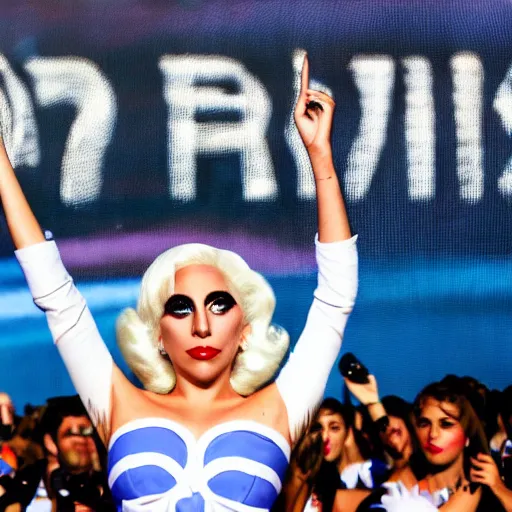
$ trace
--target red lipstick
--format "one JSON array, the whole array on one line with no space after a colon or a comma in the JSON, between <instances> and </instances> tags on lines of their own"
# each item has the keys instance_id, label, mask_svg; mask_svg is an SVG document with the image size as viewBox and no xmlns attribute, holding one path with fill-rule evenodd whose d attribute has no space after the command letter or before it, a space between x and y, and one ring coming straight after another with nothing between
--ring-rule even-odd
<instances>
[{"instance_id":1,"label":"red lipstick","mask_svg":"<svg viewBox=\"0 0 512 512\"><path fill-rule=\"evenodd\" d=\"M425 450L432 454L437 455L435 454L439 454L444 450L441 448L436 446L436 445L429 443L425 446Z\"/></svg>"},{"instance_id":2,"label":"red lipstick","mask_svg":"<svg viewBox=\"0 0 512 512\"><path fill-rule=\"evenodd\" d=\"M331 450L330 447L330 445L329 443L325 443L324 446L324 456L330 455L329 454Z\"/></svg>"},{"instance_id":3,"label":"red lipstick","mask_svg":"<svg viewBox=\"0 0 512 512\"><path fill-rule=\"evenodd\" d=\"M197 360L205 361L210 360L217 356L221 351L221 350L212 347L206 346L198 346L193 348L186 351L188 355Z\"/></svg>"}]
</instances>

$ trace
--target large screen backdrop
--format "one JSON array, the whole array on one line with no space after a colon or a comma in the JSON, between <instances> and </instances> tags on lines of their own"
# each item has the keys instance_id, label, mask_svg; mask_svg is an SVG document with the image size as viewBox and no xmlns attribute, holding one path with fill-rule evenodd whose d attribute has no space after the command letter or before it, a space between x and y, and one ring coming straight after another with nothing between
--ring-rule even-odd
<instances>
[{"instance_id":1,"label":"large screen backdrop","mask_svg":"<svg viewBox=\"0 0 512 512\"><path fill-rule=\"evenodd\" d=\"M332 93L337 104L333 137L334 153L361 259L359 297L344 340L343 351L354 351L377 376L382 392L412 397L423 385L450 372L478 377L491 387L510 385L512 314L512 3L499 0L442 2L371 0L208 1L36 2L18 1L0 11L0 114L4 137L19 177L43 227L54 234L66 264L87 299L106 342L123 368L115 343L114 320L123 307L135 305L140 275L158 253L179 243L200 241L238 252L269 279L277 294L276 322L288 329L295 343L304 324L315 283L314 240L316 217L313 180L292 116L304 51L309 53L314 86ZM40 311L32 304L3 222L0 244L0 388L12 394L18 406L73 390ZM341 379L335 370L329 379L328 394L340 396Z\"/></svg>"}]
</instances>

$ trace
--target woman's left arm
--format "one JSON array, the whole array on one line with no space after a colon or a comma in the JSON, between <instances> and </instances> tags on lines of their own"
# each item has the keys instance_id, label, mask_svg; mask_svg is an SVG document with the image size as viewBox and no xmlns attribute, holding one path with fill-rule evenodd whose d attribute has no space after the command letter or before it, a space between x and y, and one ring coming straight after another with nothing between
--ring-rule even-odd
<instances>
[{"instance_id":1,"label":"woman's left arm","mask_svg":"<svg viewBox=\"0 0 512 512\"><path fill-rule=\"evenodd\" d=\"M356 237L352 237L342 195L332 159L331 132L334 109L334 101L327 94L309 89L309 75L307 56L303 65L301 90L295 111L295 121L310 158L316 185L318 216L318 237L316 241L316 254L319 272L318 283L305 327L289 359L275 383L286 406L291 439L294 444L309 422L323 395L329 374L338 356L346 323L354 304L357 291L357 251L355 245Z\"/></svg>"}]
</instances>

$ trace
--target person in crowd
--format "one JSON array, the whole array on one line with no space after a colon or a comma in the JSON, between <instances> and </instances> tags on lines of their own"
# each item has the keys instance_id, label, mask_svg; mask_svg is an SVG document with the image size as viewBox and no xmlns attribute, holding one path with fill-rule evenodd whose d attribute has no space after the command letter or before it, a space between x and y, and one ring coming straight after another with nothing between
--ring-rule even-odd
<instances>
[{"instance_id":1,"label":"person in crowd","mask_svg":"<svg viewBox=\"0 0 512 512\"><path fill-rule=\"evenodd\" d=\"M53 510L60 512L93 512L114 510L106 480L100 464L99 457L94 438L94 429L85 409L77 395L71 396L55 397L48 400L48 405L41 420L39 431L45 450L47 463L44 478L46 488L48 495L54 503Z\"/></svg>"},{"instance_id":2,"label":"person in crowd","mask_svg":"<svg viewBox=\"0 0 512 512\"><path fill-rule=\"evenodd\" d=\"M507 435L507 439L512 441L512 385L504 389L501 395L499 411L501 421L503 425L505 431Z\"/></svg>"},{"instance_id":3,"label":"person in crowd","mask_svg":"<svg viewBox=\"0 0 512 512\"><path fill-rule=\"evenodd\" d=\"M143 277L137 311L125 311L118 323L118 336L124 355L146 389L136 388L114 364L85 303L62 264L55 243L46 240L22 192L3 146L0 150L0 196L16 251L36 304L46 312L52 335L82 400L109 451L108 479L119 511L212 510L269 510L279 493L289 460L291 446L295 445L322 398L327 379L340 349L343 332L355 299L357 287L357 254L332 158L331 136L334 102L327 94L309 89L309 68L305 57L300 92L294 113L296 125L309 155L316 185L318 216L317 258L319 269L318 285L303 333L289 359L274 382L270 383L287 349L287 334L270 326L275 301L269 285L236 254L195 243L171 249L157 258Z\"/></svg>"},{"instance_id":4,"label":"person in crowd","mask_svg":"<svg viewBox=\"0 0 512 512\"><path fill-rule=\"evenodd\" d=\"M384 462L378 459L365 459L357 441L354 429L355 409L349 405L344 405L334 398L327 398L322 403L312 428L320 431L324 442L324 462L334 464L339 475L342 489L371 489L379 485L385 478L388 470Z\"/></svg>"},{"instance_id":5,"label":"person in crowd","mask_svg":"<svg viewBox=\"0 0 512 512\"><path fill-rule=\"evenodd\" d=\"M389 493L382 496L380 506L374 505L371 510L401 511L410 510L442 510L446 512L459 512L512 510L511 493L505 486L500 478L498 469L489 453L488 443L486 439L483 426L475 411L470 399L472 394L463 380L453 376L449 376L442 381L428 385L417 397L413 407L418 441L427 461L426 476L410 491L404 486L396 487Z\"/></svg>"},{"instance_id":6,"label":"person in crowd","mask_svg":"<svg viewBox=\"0 0 512 512\"><path fill-rule=\"evenodd\" d=\"M299 464L294 464L295 475L287 481L289 488L283 493L288 497L287 505L289 510L293 500L293 510L331 510L338 489L372 489L384 481L387 474L387 465L378 459L365 460L356 441L353 427L355 415L355 409L350 405L345 405L333 398L326 398L320 406L312 422L310 429L310 437L317 436L322 442L320 447L314 443L310 443L310 451L318 450L322 455L322 462L319 466L317 472L306 477Z\"/></svg>"},{"instance_id":7,"label":"person in crowd","mask_svg":"<svg viewBox=\"0 0 512 512\"><path fill-rule=\"evenodd\" d=\"M9 395L4 392L0 392L0 442L3 443L11 439L13 433L16 425L14 407L11 399Z\"/></svg>"},{"instance_id":8,"label":"person in crowd","mask_svg":"<svg viewBox=\"0 0 512 512\"><path fill-rule=\"evenodd\" d=\"M9 395L4 392L0 392L0 477L3 476L13 474L18 467L16 455L11 448L8 443L11 439L15 428L15 415L12 401Z\"/></svg>"},{"instance_id":9,"label":"person in crowd","mask_svg":"<svg viewBox=\"0 0 512 512\"><path fill-rule=\"evenodd\" d=\"M412 406L400 398L393 396L386 397L380 402L376 379L373 375L369 375L367 384L359 384L345 378L345 385L366 410L371 420L372 437L378 436L383 446L386 460L386 472L382 472L382 477L374 480L374 485L365 487L369 490L356 493L348 491L339 491L336 495L334 510L346 512L355 511L359 507L363 510L379 500L379 494L370 492L386 481L390 484L400 482L408 488L412 488L417 482L417 473L420 466L419 462L420 456L412 422Z\"/></svg>"},{"instance_id":10,"label":"person in crowd","mask_svg":"<svg viewBox=\"0 0 512 512\"><path fill-rule=\"evenodd\" d=\"M505 484L508 488L512 488L512 386L508 386L505 390L496 394L496 401L495 405L497 413L497 428L490 442L491 453L500 470L500 473Z\"/></svg>"},{"instance_id":11,"label":"person in crowd","mask_svg":"<svg viewBox=\"0 0 512 512\"><path fill-rule=\"evenodd\" d=\"M39 407L25 406L25 417L20 418L8 442L9 447L14 455L13 471L0 477L3 493L0 497L0 510L38 512L105 512L114 510L113 504L109 497L108 488L104 474L100 467L98 454L93 438L93 427L78 396L49 398L47 405Z\"/></svg>"},{"instance_id":12,"label":"person in crowd","mask_svg":"<svg viewBox=\"0 0 512 512\"><path fill-rule=\"evenodd\" d=\"M488 427L486 430L486 434L490 444L491 453L497 460L501 460L501 450L507 438L507 433L501 416L502 404L502 392L497 390L493 390L488 393L487 407Z\"/></svg>"},{"instance_id":13,"label":"person in crowd","mask_svg":"<svg viewBox=\"0 0 512 512\"><path fill-rule=\"evenodd\" d=\"M35 406L26 403L24 410L24 415L17 426L9 444L16 453L20 470L16 473L17 480L27 484L22 486L21 491L22 500L27 512L52 512L52 502L46 489L44 476L47 464L46 456L40 431L40 423L46 409L47 405Z\"/></svg>"},{"instance_id":14,"label":"person in crowd","mask_svg":"<svg viewBox=\"0 0 512 512\"><path fill-rule=\"evenodd\" d=\"M403 482L408 489L414 485L417 477L422 478L425 465L425 458L419 446L415 430L412 404L397 396L391 395L383 398L381 402L389 420L386 430L379 432L384 448L390 470L388 482ZM379 424L379 419L374 423Z\"/></svg>"},{"instance_id":15,"label":"person in crowd","mask_svg":"<svg viewBox=\"0 0 512 512\"><path fill-rule=\"evenodd\" d=\"M11 448L8 443L12 436L15 426L15 419L14 408L10 396L4 392L0 392L0 509L15 512L19 510L18 497L14 498L12 494L12 490L15 476L18 465L16 454Z\"/></svg>"},{"instance_id":16,"label":"person in crowd","mask_svg":"<svg viewBox=\"0 0 512 512\"><path fill-rule=\"evenodd\" d=\"M384 449L390 471L387 481L401 481L409 488L416 484L416 477L413 469L410 465L413 454L419 452L413 422L412 405L399 397L391 395L380 400L375 376L369 374L368 383L362 384L355 383L345 378L345 385L366 410L372 421L371 427L379 437Z\"/></svg>"},{"instance_id":17,"label":"person in crowd","mask_svg":"<svg viewBox=\"0 0 512 512\"><path fill-rule=\"evenodd\" d=\"M20 417L15 414L12 402L8 394L4 392L0 394L0 434L1 438L0 463L0 510L5 510L9 512L17 512L24 511L34 495L43 473L44 464L42 450L34 447L35 445L28 446L30 442L20 436L21 432L27 433L25 417Z\"/></svg>"},{"instance_id":18,"label":"person in crowd","mask_svg":"<svg viewBox=\"0 0 512 512\"><path fill-rule=\"evenodd\" d=\"M26 403L24 410L24 414L19 420L13 433L12 437L8 443L16 455L18 463L18 467L29 466L45 458L43 445L39 435L40 421L46 409L47 405L35 406Z\"/></svg>"},{"instance_id":19,"label":"person in crowd","mask_svg":"<svg viewBox=\"0 0 512 512\"><path fill-rule=\"evenodd\" d=\"M297 443L291 455L290 462L282 490L273 507L273 512L302 512L308 499L312 492L313 484L316 480L324 459L324 443L320 431L311 429L312 424L310 424ZM319 507L319 502L315 495L312 503L314 507Z\"/></svg>"}]
</instances>

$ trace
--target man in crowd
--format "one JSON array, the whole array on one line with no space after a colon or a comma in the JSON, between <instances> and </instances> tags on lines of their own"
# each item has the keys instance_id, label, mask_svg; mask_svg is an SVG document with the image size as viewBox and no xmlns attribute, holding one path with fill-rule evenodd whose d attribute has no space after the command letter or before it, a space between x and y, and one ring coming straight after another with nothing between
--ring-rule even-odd
<instances>
[{"instance_id":1,"label":"man in crowd","mask_svg":"<svg viewBox=\"0 0 512 512\"><path fill-rule=\"evenodd\" d=\"M47 463L44 479L47 491L53 503L53 510L60 512L92 512L113 510L110 500L110 495L101 466L94 438L94 430L90 420L78 396L55 397L48 401L48 406L41 421L40 432L46 455Z\"/></svg>"}]
</instances>

